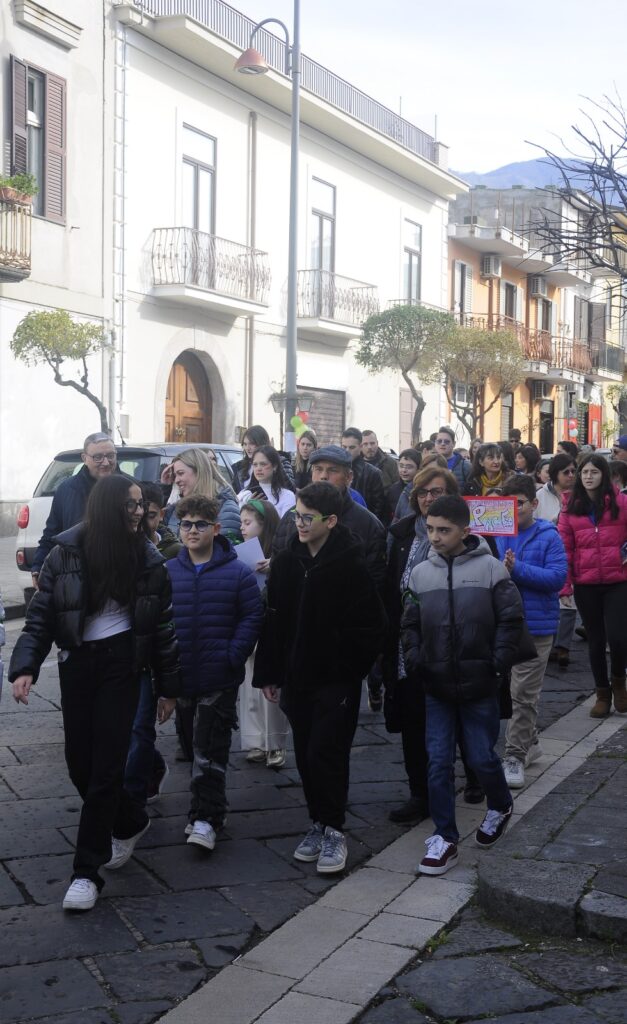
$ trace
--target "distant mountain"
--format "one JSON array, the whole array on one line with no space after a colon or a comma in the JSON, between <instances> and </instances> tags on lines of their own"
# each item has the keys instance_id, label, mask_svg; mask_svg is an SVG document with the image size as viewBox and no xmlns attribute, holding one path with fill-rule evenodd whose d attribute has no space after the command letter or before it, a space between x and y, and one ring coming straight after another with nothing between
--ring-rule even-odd
<instances>
[{"instance_id":1,"label":"distant mountain","mask_svg":"<svg viewBox=\"0 0 627 1024\"><path fill-rule=\"evenodd\" d=\"M558 182L558 175L556 170L546 158L525 161L509 164L485 173L467 172L454 172L463 180L472 186L481 185L492 188L509 188L515 185L532 188L541 187Z\"/></svg>"}]
</instances>

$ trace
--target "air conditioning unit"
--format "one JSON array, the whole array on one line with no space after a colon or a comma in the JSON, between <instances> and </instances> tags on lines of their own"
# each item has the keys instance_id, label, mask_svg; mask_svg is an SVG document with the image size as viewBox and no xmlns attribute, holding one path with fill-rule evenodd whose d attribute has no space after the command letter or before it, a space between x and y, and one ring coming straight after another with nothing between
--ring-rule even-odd
<instances>
[{"instance_id":1,"label":"air conditioning unit","mask_svg":"<svg viewBox=\"0 0 627 1024\"><path fill-rule=\"evenodd\" d=\"M551 397L552 388L552 384L545 381L533 381L533 397L534 401L542 401Z\"/></svg>"},{"instance_id":2,"label":"air conditioning unit","mask_svg":"<svg viewBox=\"0 0 627 1024\"><path fill-rule=\"evenodd\" d=\"M529 293L532 298L546 298L548 292L546 279L540 275L536 275L529 278Z\"/></svg>"},{"instance_id":3,"label":"air conditioning unit","mask_svg":"<svg viewBox=\"0 0 627 1024\"><path fill-rule=\"evenodd\" d=\"M500 257L493 255L483 255L481 261L481 277L492 279L501 277L501 261Z\"/></svg>"}]
</instances>

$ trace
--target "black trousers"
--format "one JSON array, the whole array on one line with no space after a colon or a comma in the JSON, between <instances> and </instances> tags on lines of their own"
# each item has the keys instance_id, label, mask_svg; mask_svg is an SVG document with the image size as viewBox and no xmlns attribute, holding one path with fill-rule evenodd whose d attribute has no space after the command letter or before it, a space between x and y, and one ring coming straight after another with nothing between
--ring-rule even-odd
<instances>
[{"instance_id":1,"label":"black trousers","mask_svg":"<svg viewBox=\"0 0 627 1024\"><path fill-rule=\"evenodd\" d=\"M237 728L236 706L238 687L233 686L204 697L178 699L177 706L179 717L179 740L185 753L192 762L191 777L191 798L189 822L208 821L215 829L222 828L228 804L226 796L226 776L233 730Z\"/></svg>"},{"instance_id":2,"label":"black trousers","mask_svg":"<svg viewBox=\"0 0 627 1024\"><path fill-rule=\"evenodd\" d=\"M423 687L414 680L403 678L395 683L395 697L398 701L401 718L401 733L404 763L408 779L411 796L424 801L428 807L428 761L425 739L426 711Z\"/></svg>"},{"instance_id":3,"label":"black trousers","mask_svg":"<svg viewBox=\"0 0 627 1024\"><path fill-rule=\"evenodd\" d=\"M71 780L83 799L72 876L90 879L101 889L103 884L98 872L99 867L111 858L111 835L128 840L147 824L148 817L142 804L131 797L123 788L125 767L139 694L139 679L132 669L132 634L128 631L99 641L89 642L59 658L61 701L65 735L65 756Z\"/></svg>"},{"instance_id":4,"label":"black trousers","mask_svg":"<svg viewBox=\"0 0 627 1024\"><path fill-rule=\"evenodd\" d=\"M361 693L361 680L340 685L329 685L293 692L286 686L281 693L281 705L292 727L296 765L301 778L311 820L341 831L344 824L349 782L350 752L357 725Z\"/></svg>"},{"instance_id":5,"label":"black trousers","mask_svg":"<svg viewBox=\"0 0 627 1024\"><path fill-rule=\"evenodd\" d=\"M627 581L611 584L593 584L589 585L575 584L574 589L574 598L587 634L589 649L589 657L596 688L606 688L609 686L606 647L609 643L611 676L620 679L624 677L627 663Z\"/></svg>"}]
</instances>

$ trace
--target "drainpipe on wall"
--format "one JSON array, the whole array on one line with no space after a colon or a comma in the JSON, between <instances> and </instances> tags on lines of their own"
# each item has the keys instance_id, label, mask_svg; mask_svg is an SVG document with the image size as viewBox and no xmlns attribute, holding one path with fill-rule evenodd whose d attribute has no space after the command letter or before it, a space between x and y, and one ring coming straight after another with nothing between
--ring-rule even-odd
<instances>
[{"instance_id":1,"label":"drainpipe on wall","mask_svg":"<svg viewBox=\"0 0 627 1024\"><path fill-rule=\"evenodd\" d=\"M249 111L249 160L248 205L249 216L248 233L248 243L253 251L256 247L256 216L257 192L257 112ZM244 382L245 406L245 423L248 427L253 421L254 379L255 316L251 313L246 322Z\"/></svg>"},{"instance_id":2,"label":"drainpipe on wall","mask_svg":"<svg viewBox=\"0 0 627 1024\"><path fill-rule=\"evenodd\" d=\"M113 328L111 332L113 353L110 364L110 380L109 403L112 428L117 430L122 440L121 412L125 401L124 390L126 326L125 265L125 190L126 186L125 169L126 134L126 82L127 48L126 27L116 20L114 44L114 88L113 111L114 134L113 141L113 235L112 239L113 259Z\"/></svg>"}]
</instances>

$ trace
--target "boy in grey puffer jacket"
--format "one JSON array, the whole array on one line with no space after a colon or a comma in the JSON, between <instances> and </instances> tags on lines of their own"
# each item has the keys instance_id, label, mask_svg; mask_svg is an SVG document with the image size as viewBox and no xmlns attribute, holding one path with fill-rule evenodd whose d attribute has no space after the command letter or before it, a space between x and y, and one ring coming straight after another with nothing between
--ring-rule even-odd
<instances>
[{"instance_id":1,"label":"boy in grey puffer jacket","mask_svg":"<svg viewBox=\"0 0 627 1024\"><path fill-rule=\"evenodd\" d=\"M499 690L518 650L524 616L521 598L505 567L492 556L485 539L469 535L469 509L464 499L449 495L434 502L427 515L427 531L432 546L427 560L416 566L411 573L403 618L401 636L407 672L426 690L426 743L429 762L428 771L429 805L436 830L426 842L428 852L419 865L420 874L442 875L457 862L458 832L455 819L454 765L457 730L461 730L467 764L475 772L487 797L488 811L475 836L479 846L492 846L504 832L512 813L512 800L504 775L502 764L494 749L500 733Z\"/></svg>"}]
</instances>

